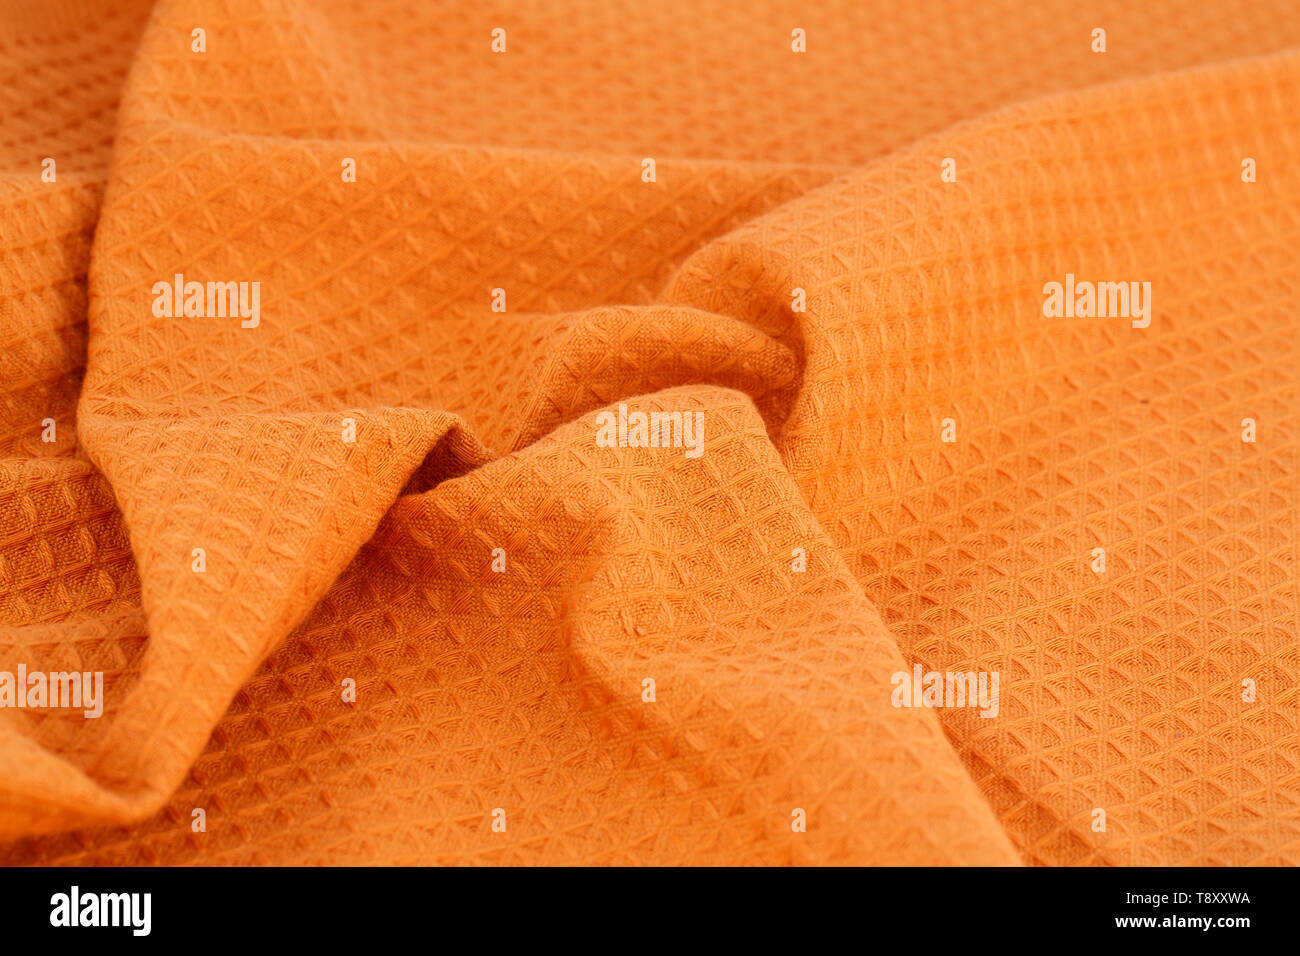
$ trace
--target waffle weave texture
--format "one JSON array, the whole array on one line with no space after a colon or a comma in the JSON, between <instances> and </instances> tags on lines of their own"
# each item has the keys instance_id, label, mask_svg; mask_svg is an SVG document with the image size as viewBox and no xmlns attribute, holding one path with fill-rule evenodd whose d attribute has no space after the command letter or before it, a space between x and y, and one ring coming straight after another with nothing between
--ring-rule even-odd
<instances>
[{"instance_id":1,"label":"waffle weave texture","mask_svg":"<svg viewBox=\"0 0 1300 956\"><path fill-rule=\"evenodd\" d=\"M541 3L270 0L11 1L0 7L0 670L105 672L105 714L0 708L0 864L1297 864L1300 853L1300 13L1294 0L839 2L551 0ZM152 286L179 273L188 279L261 282L261 322L154 315ZM1152 320L1043 316L1043 285L1065 277L1152 283ZM893 707L891 676L922 669L1000 674L1000 711ZM597 415L627 409L704 414L704 452L598 445Z\"/></svg>"}]
</instances>

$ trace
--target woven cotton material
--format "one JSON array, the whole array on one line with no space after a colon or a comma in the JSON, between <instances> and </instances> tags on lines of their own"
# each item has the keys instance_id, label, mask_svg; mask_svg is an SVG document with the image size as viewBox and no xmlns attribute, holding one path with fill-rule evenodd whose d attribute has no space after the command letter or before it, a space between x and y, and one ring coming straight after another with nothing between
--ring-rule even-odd
<instances>
[{"instance_id":1,"label":"woven cotton material","mask_svg":"<svg viewBox=\"0 0 1300 956\"><path fill-rule=\"evenodd\" d=\"M1300 861L1300 127L1300 12L1291 0L1079 4L1006 0L788 4L739 0L459 3L252 0L74 3L19 0L0 14L0 670L104 672L104 716L63 709L0 709L0 864L1294 864ZM999 674L997 715L969 707L897 707L895 675L924 671ZM1150 282L1150 317L1045 315L1045 283ZM259 282L257 318L158 315L156 284ZM702 450L602 445L599 426L622 411L702 416Z\"/></svg>"}]
</instances>

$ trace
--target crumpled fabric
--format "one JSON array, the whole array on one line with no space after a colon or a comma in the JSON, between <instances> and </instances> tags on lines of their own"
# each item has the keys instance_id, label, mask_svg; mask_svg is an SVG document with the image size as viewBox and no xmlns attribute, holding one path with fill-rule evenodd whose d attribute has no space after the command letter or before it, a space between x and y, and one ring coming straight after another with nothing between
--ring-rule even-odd
<instances>
[{"instance_id":1,"label":"crumpled fabric","mask_svg":"<svg viewBox=\"0 0 1300 956\"><path fill-rule=\"evenodd\" d=\"M103 671L104 713L0 708L0 864L1294 865L1300 861L1300 266L1300 14L1292 2L948 3L551 0L536 4L314 0L9 1L0 23L0 670ZM1045 315L1044 284L1077 279L1151 283L1149 326L1114 316ZM158 314L156 282L259 282L259 319ZM998 673L998 709L896 706L896 674ZM601 444L601 415L699 415L702 449Z\"/></svg>"}]
</instances>

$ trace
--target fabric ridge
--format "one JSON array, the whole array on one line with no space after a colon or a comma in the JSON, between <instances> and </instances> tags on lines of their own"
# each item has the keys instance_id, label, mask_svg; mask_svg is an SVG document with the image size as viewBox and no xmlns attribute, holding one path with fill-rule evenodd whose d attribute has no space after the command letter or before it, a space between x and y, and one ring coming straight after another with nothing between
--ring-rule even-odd
<instances>
[{"instance_id":1,"label":"fabric ridge","mask_svg":"<svg viewBox=\"0 0 1300 956\"><path fill-rule=\"evenodd\" d=\"M4 865L1294 865L1300 861L1300 169L1300 11L1293 2L947 3L553 0L537 4L319 0L20 0L0 8L0 857Z\"/></svg>"}]
</instances>

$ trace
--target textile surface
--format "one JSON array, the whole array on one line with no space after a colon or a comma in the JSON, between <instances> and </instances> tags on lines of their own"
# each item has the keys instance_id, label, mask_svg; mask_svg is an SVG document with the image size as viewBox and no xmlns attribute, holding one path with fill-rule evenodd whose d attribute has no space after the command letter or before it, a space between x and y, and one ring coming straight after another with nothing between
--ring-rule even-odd
<instances>
[{"instance_id":1,"label":"textile surface","mask_svg":"<svg viewBox=\"0 0 1300 956\"><path fill-rule=\"evenodd\" d=\"M0 672L103 672L103 716L66 708L0 707L0 864L703 864L1290 865L1300 861L1300 13L1294 1L1162 0L1140 3L633 2L486 3L316 0L0 3ZM1049 314L1044 288L1066 279L1150 283L1148 326L1121 315ZM915 671L999 675L997 713L968 706L898 706L898 677ZM701 422L701 449L600 441L602 422L656 412ZM259 285L258 313L188 314L189 281Z\"/></svg>"}]
</instances>

